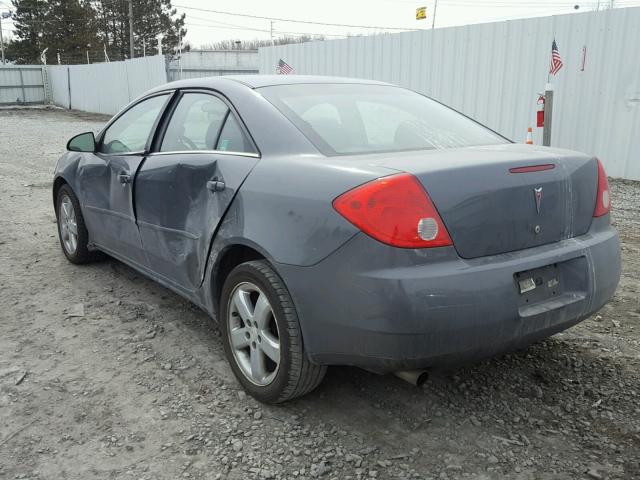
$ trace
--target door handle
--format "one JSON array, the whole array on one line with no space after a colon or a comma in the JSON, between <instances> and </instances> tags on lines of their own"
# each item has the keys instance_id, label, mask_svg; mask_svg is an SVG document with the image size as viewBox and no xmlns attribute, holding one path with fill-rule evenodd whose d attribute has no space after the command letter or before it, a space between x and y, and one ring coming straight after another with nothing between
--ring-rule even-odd
<instances>
[{"instance_id":1,"label":"door handle","mask_svg":"<svg viewBox=\"0 0 640 480\"><path fill-rule=\"evenodd\" d=\"M207 185L207 189L209 190L213 193L218 192L224 190L226 186L224 182L214 179L215 180L208 181L206 185Z\"/></svg>"},{"instance_id":2,"label":"door handle","mask_svg":"<svg viewBox=\"0 0 640 480\"><path fill-rule=\"evenodd\" d=\"M126 184L131 183L131 175L124 173L122 173L118 175L118 178L121 184Z\"/></svg>"}]
</instances>

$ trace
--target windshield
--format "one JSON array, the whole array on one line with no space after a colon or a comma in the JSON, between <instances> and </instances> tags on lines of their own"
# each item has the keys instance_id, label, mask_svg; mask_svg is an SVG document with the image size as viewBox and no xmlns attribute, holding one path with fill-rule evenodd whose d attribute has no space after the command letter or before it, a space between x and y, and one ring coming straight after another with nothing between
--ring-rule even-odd
<instances>
[{"instance_id":1,"label":"windshield","mask_svg":"<svg viewBox=\"0 0 640 480\"><path fill-rule=\"evenodd\" d=\"M393 86L358 84L297 84L265 87L257 90L297 126L323 154L332 155L439 149L508 143L506 139L459 113L433 100L412 91Z\"/></svg>"}]
</instances>

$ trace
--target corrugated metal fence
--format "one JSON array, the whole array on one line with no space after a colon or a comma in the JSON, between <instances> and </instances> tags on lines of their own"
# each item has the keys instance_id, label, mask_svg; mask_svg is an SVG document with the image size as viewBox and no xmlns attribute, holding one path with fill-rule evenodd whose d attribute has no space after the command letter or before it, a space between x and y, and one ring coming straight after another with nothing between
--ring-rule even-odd
<instances>
[{"instance_id":1,"label":"corrugated metal fence","mask_svg":"<svg viewBox=\"0 0 640 480\"><path fill-rule=\"evenodd\" d=\"M258 74L258 51L196 51L183 53L180 61L174 60L168 63L164 56L145 57L117 62L83 65L55 65L47 67L52 99L53 103L63 107L98 113L114 114L138 96L151 88L177 79L221 75L244 74Z\"/></svg>"},{"instance_id":2,"label":"corrugated metal fence","mask_svg":"<svg viewBox=\"0 0 640 480\"><path fill-rule=\"evenodd\" d=\"M565 66L553 80L555 93L552 145L582 151L600 156L611 176L640 180L640 62L637 55L640 42L640 8L623 8L603 11L365 37L260 48L260 73L274 73L278 60L283 59L294 68L294 73L348 76L380 80L398 84L426 94L457 109L516 141L524 141L527 127L535 125L536 101L546 84L552 39L556 39ZM535 143L542 144L542 129L535 129ZM582 63L583 47L587 52L583 70Z\"/></svg>"},{"instance_id":3,"label":"corrugated metal fence","mask_svg":"<svg viewBox=\"0 0 640 480\"><path fill-rule=\"evenodd\" d=\"M149 89L167 82L165 58L159 55L115 62L85 65L55 65L47 67L51 91L52 103L63 107L97 113L114 114L131 101Z\"/></svg>"},{"instance_id":4,"label":"corrugated metal fence","mask_svg":"<svg viewBox=\"0 0 640 480\"><path fill-rule=\"evenodd\" d=\"M258 74L258 50L221 50L211 51L203 50L201 51L192 51L183 53L179 59L174 59L169 63L167 72L169 81L190 78L195 78L211 76L249 74Z\"/></svg>"},{"instance_id":5,"label":"corrugated metal fence","mask_svg":"<svg viewBox=\"0 0 640 480\"><path fill-rule=\"evenodd\" d=\"M0 105L17 105L40 104L45 103L45 90L44 86L42 66L32 65L18 65L0 66Z\"/></svg>"}]
</instances>

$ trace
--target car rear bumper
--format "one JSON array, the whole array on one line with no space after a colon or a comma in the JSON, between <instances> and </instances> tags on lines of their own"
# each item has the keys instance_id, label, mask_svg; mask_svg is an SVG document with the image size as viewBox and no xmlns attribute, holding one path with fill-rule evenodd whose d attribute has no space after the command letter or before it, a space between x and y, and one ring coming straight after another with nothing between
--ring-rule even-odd
<instances>
[{"instance_id":1,"label":"car rear bumper","mask_svg":"<svg viewBox=\"0 0 640 480\"><path fill-rule=\"evenodd\" d=\"M410 369L468 361L523 347L574 325L602 307L614 294L620 275L620 248L617 232L609 226L607 218L595 219L588 233L582 236L552 244L519 251L467 260L460 258L452 247L417 250L398 249L384 245L360 233L328 257L314 266L302 267L281 264L276 267L290 290L298 311L306 350L313 361L322 364L352 365L382 371ZM520 293L514 274L555 264L560 282L554 295L543 298L532 297L530 304Z\"/></svg>"}]
</instances>

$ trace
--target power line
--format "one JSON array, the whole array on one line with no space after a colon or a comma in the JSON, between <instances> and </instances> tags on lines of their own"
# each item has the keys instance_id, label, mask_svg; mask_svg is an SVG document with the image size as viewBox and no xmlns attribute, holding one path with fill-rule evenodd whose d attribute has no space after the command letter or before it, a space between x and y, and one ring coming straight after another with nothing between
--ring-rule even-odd
<instances>
[{"instance_id":1,"label":"power line","mask_svg":"<svg viewBox=\"0 0 640 480\"><path fill-rule=\"evenodd\" d=\"M185 18L185 24L188 26L197 26L213 28L246 30L259 32L270 33L271 29L264 29L235 24L232 24L190 15ZM321 33L305 32L296 32L277 30L280 33L285 34L309 36L316 36L320 35L326 37L345 38L347 35L338 35ZM191 18L203 21L210 22L210 24L203 24L195 23L190 21Z\"/></svg>"},{"instance_id":2,"label":"power line","mask_svg":"<svg viewBox=\"0 0 640 480\"><path fill-rule=\"evenodd\" d=\"M185 24L190 27L202 27L214 29L231 30L255 31L259 32L270 33L271 30L247 27L233 26L220 26L208 24L197 23L186 21ZM347 35L339 35L319 33L303 32L297 32L278 30L274 30L274 33L297 36L318 37L347 38Z\"/></svg>"},{"instance_id":3,"label":"power line","mask_svg":"<svg viewBox=\"0 0 640 480\"><path fill-rule=\"evenodd\" d=\"M345 24L310 21L291 19L245 14L209 9L200 8L174 4L175 7L191 10L207 12L233 16L283 22L301 23L314 25L343 27L352 28L364 28L368 29L391 30L405 31L410 30L414 30L416 28L375 26L369 25L361 25Z\"/></svg>"},{"instance_id":4,"label":"power line","mask_svg":"<svg viewBox=\"0 0 640 480\"><path fill-rule=\"evenodd\" d=\"M572 8L577 4L582 8L595 7L599 5L602 6L603 2L594 1L594 0L589 1L571 0L564 1L554 0L548 2L537 0L529 1L521 3L511 2L507 0L447 0L439 5L449 6L453 5L460 6L478 6L497 7L528 8L533 6L538 7L561 7ZM620 0L614 4L614 8L630 6L638 6L638 0ZM398 3L416 5L415 0L383 0L383 1L396 4Z\"/></svg>"}]
</instances>

